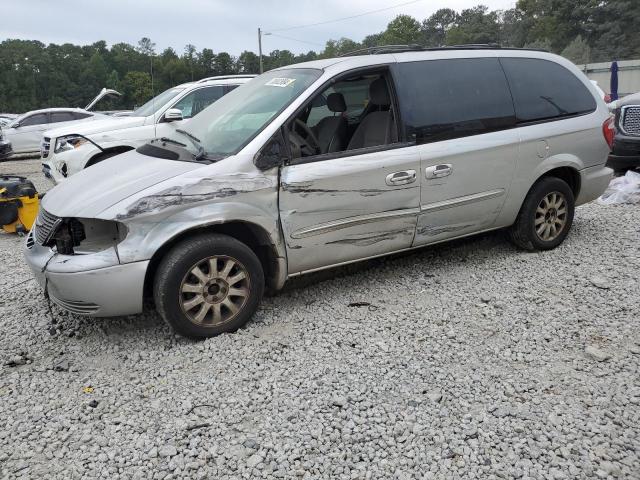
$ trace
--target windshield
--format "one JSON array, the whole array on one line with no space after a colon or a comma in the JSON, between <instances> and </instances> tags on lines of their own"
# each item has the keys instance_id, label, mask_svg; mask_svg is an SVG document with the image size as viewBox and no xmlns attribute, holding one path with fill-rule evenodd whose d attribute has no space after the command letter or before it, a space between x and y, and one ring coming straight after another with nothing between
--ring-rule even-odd
<instances>
[{"instance_id":1,"label":"windshield","mask_svg":"<svg viewBox=\"0 0 640 480\"><path fill-rule=\"evenodd\" d=\"M183 88L171 88L156 96L134 111L130 116L137 116L144 117L149 116L154 114L168 102L175 97L185 89Z\"/></svg>"},{"instance_id":2,"label":"windshield","mask_svg":"<svg viewBox=\"0 0 640 480\"><path fill-rule=\"evenodd\" d=\"M230 155L235 154L260 132L270 121L321 76L322 71L315 69L284 69L266 73L233 90L189 121L185 128L194 137L200 140L203 152L211 156Z\"/></svg>"}]
</instances>

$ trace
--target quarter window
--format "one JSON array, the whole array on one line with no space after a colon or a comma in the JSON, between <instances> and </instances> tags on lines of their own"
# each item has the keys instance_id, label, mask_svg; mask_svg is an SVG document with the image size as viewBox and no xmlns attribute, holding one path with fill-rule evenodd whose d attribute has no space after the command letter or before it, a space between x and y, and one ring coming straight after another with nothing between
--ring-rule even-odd
<instances>
[{"instance_id":1,"label":"quarter window","mask_svg":"<svg viewBox=\"0 0 640 480\"><path fill-rule=\"evenodd\" d=\"M510 128L515 125L515 113L506 78L497 59L489 58L476 58L474 59L459 59L435 60L401 63L396 66L396 80L400 105L408 139L413 139L420 144L486 133Z\"/></svg>"},{"instance_id":2,"label":"quarter window","mask_svg":"<svg viewBox=\"0 0 640 480\"><path fill-rule=\"evenodd\" d=\"M592 95L582 82L572 73L561 65L547 60L523 58L501 58L501 62L508 79L513 96L518 122L530 122L578 115L593 112L596 108L596 103Z\"/></svg>"}]
</instances>

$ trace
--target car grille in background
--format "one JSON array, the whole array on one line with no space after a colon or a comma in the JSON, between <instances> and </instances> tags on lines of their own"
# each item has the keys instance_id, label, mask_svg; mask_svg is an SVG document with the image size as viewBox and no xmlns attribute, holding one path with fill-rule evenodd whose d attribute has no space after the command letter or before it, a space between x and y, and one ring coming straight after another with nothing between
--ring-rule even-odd
<instances>
[{"instance_id":1,"label":"car grille in background","mask_svg":"<svg viewBox=\"0 0 640 480\"><path fill-rule=\"evenodd\" d=\"M35 239L38 244L44 245L46 242L54 232L60 222L59 218L50 214L41 208L35 222Z\"/></svg>"},{"instance_id":2,"label":"car grille in background","mask_svg":"<svg viewBox=\"0 0 640 480\"><path fill-rule=\"evenodd\" d=\"M47 137L44 137L41 146L41 157L43 158L47 158L49 154L50 150L50 145L51 139Z\"/></svg>"},{"instance_id":3,"label":"car grille in background","mask_svg":"<svg viewBox=\"0 0 640 480\"><path fill-rule=\"evenodd\" d=\"M623 133L630 135L635 135L640 136L640 106L629 106L624 109L622 113L622 125L621 125Z\"/></svg>"}]
</instances>

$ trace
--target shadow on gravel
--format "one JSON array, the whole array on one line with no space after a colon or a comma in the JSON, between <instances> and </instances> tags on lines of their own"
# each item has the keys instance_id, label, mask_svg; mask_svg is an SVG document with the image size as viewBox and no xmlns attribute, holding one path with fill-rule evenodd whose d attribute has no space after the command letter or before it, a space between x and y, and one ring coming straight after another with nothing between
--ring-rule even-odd
<instances>
[{"instance_id":1,"label":"shadow on gravel","mask_svg":"<svg viewBox=\"0 0 640 480\"><path fill-rule=\"evenodd\" d=\"M412 265L426 266L426 270L434 276L442 275L449 268L458 263L471 262L477 267L488 261L494 260L499 256L540 255L519 250L508 241L505 231L498 230L409 251L359 262L294 278L287 282L284 289L271 297L264 306L269 310L277 309L280 302L292 300L288 293L306 289L320 288L321 283L337 281L349 277L355 283L362 277L373 270L389 267L393 268L392 274L402 275L413 273ZM146 299L143 314L125 317L97 318L82 317L67 313L56 307L53 313L60 319L57 325L61 327L61 335L76 330L84 337L96 335L102 338L121 339L128 337L138 337L146 342L153 338L167 348L178 343L185 344L197 342L174 335L157 313L151 299ZM590 236L593 224L576 219L576 227L567 239L567 243L572 243L578 237Z\"/></svg>"}]
</instances>

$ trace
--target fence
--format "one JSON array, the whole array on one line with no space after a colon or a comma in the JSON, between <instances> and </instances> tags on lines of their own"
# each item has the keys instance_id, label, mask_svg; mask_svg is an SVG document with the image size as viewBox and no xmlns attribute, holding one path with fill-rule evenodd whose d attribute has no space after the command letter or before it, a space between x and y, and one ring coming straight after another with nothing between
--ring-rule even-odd
<instances>
[{"instance_id":1,"label":"fence","mask_svg":"<svg viewBox=\"0 0 640 480\"><path fill-rule=\"evenodd\" d=\"M618 61L619 97L633 93L640 92L640 60L630 60L626 61ZM577 66L588 76L589 79L597 81L599 85L605 92L610 93L610 83L611 71L610 73L611 62L605 62L603 63L595 63Z\"/></svg>"}]
</instances>

